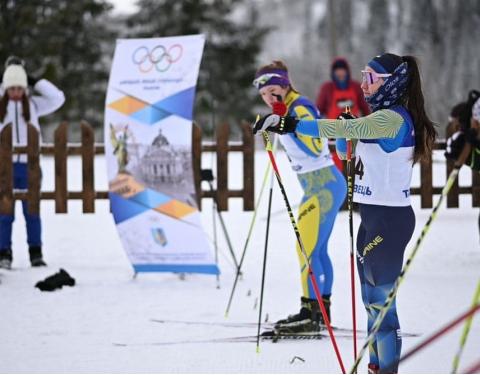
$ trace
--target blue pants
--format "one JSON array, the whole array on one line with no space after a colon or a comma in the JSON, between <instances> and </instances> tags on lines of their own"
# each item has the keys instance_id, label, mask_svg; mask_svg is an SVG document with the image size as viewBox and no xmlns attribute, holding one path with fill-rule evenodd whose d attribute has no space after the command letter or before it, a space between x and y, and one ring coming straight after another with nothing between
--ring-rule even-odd
<instances>
[{"instance_id":1,"label":"blue pants","mask_svg":"<svg viewBox=\"0 0 480 375\"><path fill-rule=\"evenodd\" d=\"M403 207L389 207L373 205L360 204L361 223L359 229L357 239L357 263L361 286L362 297L368 317L368 327L369 333L395 281L400 274L402 268L405 249L413 233L415 225L415 216L411 206ZM378 366L382 372L397 372L401 349L401 342L400 328L395 301L393 301L370 348L370 363Z\"/></svg>"},{"instance_id":2,"label":"blue pants","mask_svg":"<svg viewBox=\"0 0 480 375\"><path fill-rule=\"evenodd\" d=\"M322 169L297 175L304 192L299 211L298 225L302 240L315 276L316 276L321 295L326 296L331 294L333 281L333 268L328 253L328 243L336 217L346 197L346 182L344 177L334 165ZM308 274L308 269L305 264L303 256L298 245L297 250L300 261L303 292L305 297L315 299L314 289Z\"/></svg>"},{"instance_id":3,"label":"blue pants","mask_svg":"<svg viewBox=\"0 0 480 375\"><path fill-rule=\"evenodd\" d=\"M30 215L28 212L27 201L22 201L23 213L26 221L27 237L28 246L41 246L41 221L39 215ZM12 226L14 219L14 214L12 215L0 215L0 250L5 249L11 249L12 245L11 236L12 238ZM15 189L28 189L28 174L27 163L24 163L17 162L13 164L13 183Z\"/></svg>"}]
</instances>

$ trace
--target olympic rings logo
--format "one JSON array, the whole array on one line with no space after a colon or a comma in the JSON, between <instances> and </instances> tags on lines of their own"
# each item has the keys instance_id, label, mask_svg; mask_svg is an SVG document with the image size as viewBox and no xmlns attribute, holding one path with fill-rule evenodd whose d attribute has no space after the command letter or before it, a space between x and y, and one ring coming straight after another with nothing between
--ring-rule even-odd
<instances>
[{"instance_id":1,"label":"olympic rings logo","mask_svg":"<svg viewBox=\"0 0 480 375\"><path fill-rule=\"evenodd\" d=\"M165 72L176 62L183 56L183 47L179 44L175 44L167 48L159 44L150 51L148 47L142 46L137 48L132 55L132 62L137 65L140 72L147 73L151 71L154 67L159 72Z\"/></svg>"}]
</instances>

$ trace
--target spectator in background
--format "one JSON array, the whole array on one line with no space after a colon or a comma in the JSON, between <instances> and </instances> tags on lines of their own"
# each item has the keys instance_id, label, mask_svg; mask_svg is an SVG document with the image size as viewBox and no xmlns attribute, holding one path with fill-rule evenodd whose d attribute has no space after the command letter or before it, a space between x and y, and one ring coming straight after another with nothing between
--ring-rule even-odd
<instances>
[{"instance_id":1,"label":"spectator in background","mask_svg":"<svg viewBox=\"0 0 480 375\"><path fill-rule=\"evenodd\" d=\"M446 130L446 136L447 138L451 136L451 135L460 130L461 130L460 117L461 113L465 111L466 109L467 103L465 102L461 102L452 107L450 114L449 119Z\"/></svg>"},{"instance_id":2,"label":"spectator in background","mask_svg":"<svg viewBox=\"0 0 480 375\"><path fill-rule=\"evenodd\" d=\"M464 164L470 167L473 171L480 172L480 91L472 90L469 94L466 102L462 103L458 114L458 129L452 136L447 139L447 145L445 155L448 159L457 160L462 152L466 144L470 144L471 150ZM480 234L480 217L479 215L478 224L479 232ZM457 107L458 105L451 110L453 111Z\"/></svg>"},{"instance_id":3,"label":"spectator in background","mask_svg":"<svg viewBox=\"0 0 480 375\"><path fill-rule=\"evenodd\" d=\"M0 88L0 131L10 123L12 127L13 146L26 146L28 123L39 129L39 123L38 118L49 114L61 107L65 100L64 94L50 82L45 79L37 80L27 75L23 61L16 57L10 57L5 64L5 70L2 77L2 84ZM22 201L23 211L26 220L27 240L29 247L30 262L33 267L46 266L42 256L41 227L41 221L39 215L28 213L27 201ZM14 215L0 214L0 268L11 269L12 257L11 240ZM13 156L13 189L28 189L28 173L27 156L23 154ZM29 93L28 86L33 87L33 95Z\"/></svg>"},{"instance_id":4,"label":"spectator in background","mask_svg":"<svg viewBox=\"0 0 480 375\"><path fill-rule=\"evenodd\" d=\"M351 79L350 67L346 59L342 57L338 57L332 62L331 69L331 81L325 82L321 87L316 102L317 107L324 118L331 119L336 119L341 113L345 111L345 107L349 106L352 114L356 117L370 115L370 109L366 102L359 82ZM334 152L333 159L337 167L343 171L343 164Z\"/></svg>"}]
</instances>

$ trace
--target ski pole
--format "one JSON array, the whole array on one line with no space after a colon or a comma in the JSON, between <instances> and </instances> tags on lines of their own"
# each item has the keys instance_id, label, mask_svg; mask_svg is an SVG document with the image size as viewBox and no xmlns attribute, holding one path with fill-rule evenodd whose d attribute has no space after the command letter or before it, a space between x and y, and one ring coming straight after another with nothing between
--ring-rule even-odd
<instances>
[{"instance_id":1,"label":"ski pole","mask_svg":"<svg viewBox=\"0 0 480 375\"><path fill-rule=\"evenodd\" d=\"M373 341L380 328L381 324L396 296L400 284L404 281L405 275L408 271L413 260L425 237L428 232L433 221L437 217L437 212L447 194L450 190L457 177L461 167L470 153L471 148L469 144L466 144L463 149L452 170L442 191L439 199L422 230L411 253L388 295L373 324L369 334L356 359L349 373L354 373L359 365L364 354L369 346Z\"/></svg>"},{"instance_id":2,"label":"ski pole","mask_svg":"<svg viewBox=\"0 0 480 375\"><path fill-rule=\"evenodd\" d=\"M480 305L477 304L445 326L421 342L411 349L400 358L399 363L404 361L428 345L458 325L466 319L472 318L475 313L480 309Z\"/></svg>"},{"instance_id":3,"label":"ski pole","mask_svg":"<svg viewBox=\"0 0 480 375\"><path fill-rule=\"evenodd\" d=\"M347 138L347 193L348 191L347 200L349 219L350 254L350 267L351 289L352 318L353 338L353 346L354 360L357 360L357 340L356 317L356 306L355 283L355 267L353 221L353 185L354 185L352 169L352 140ZM346 112L350 115L350 107L346 106Z\"/></svg>"},{"instance_id":4,"label":"ski pole","mask_svg":"<svg viewBox=\"0 0 480 375\"><path fill-rule=\"evenodd\" d=\"M479 372L480 370L480 360L479 360L468 368L463 371L462 370L462 374L475 374Z\"/></svg>"},{"instance_id":5,"label":"ski pole","mask_svg":"<svg viewBox=\"0 0 480 375\"><path fill-rule=\"evenodd\" d=\"M270 164L267 164L262 183L260 191L255 207L245 242L237 271L235 278L229 298L227 306L225 313L225 317L228 317L233 298L239 278L246 253L247 248L252 234L258 211L261 201L262 196L270 173ZM275 153L278 137L275 137L274 142L273 148Z\"/></svg>"},{"instance_id":6,"label":"ski pole","mask_svg":"<svg viewBox=\"0 0 480 375\"><path fill-rule=\"evenodd\" d=\"M212 182L214 178L212 170L208 169L203 169L205 170L201 170L201 177L202 181L207 181L209 185L210 190L212 193L212 195L221 226L230 252L236 268L238 269L239 265L233 249L229 235L224 221L218 206L217 192L214 190Z\"/></svg>"},{"instance_id":7,"label":"ski pole","mask_svg":"<svg viewBox=\"0 0 480 375\"><path fill-rule=\"evenodd\" d=\"M272 204L273 190L274 175L272 172L270 178L269 198L268 203L267 220L266 227L265 242L263 263L260 298L259 309L258 321L257 334L257 343L256 350L258 354L260 351L260 334L262 315L263 306L264 288L265 282L266 266L268 245L270 224L270 216ZM279 137L275 137L275 141L276 139Z\"/></svg>"},{"instance_id":8,"label":"ski pole","mask_svg":"<svg viewBox=\"0 0 480 375\"><path fill-rule=\"evenodd\" d=\"M216 204L214 199L212 206L212 217L214 245L215 253L215 262L218 268L218 242L217 233L216 212L216 208L217 210ZM216 275L217 289L220 289L220 275L218 274Z\"/></svg>"},{"instance_id":9,"label":"ski pole","mask_svg":"<svg viewBox=\"0 0 480 375\"><path fill-rule=\"evenodd\" d=\"M466 321L462 333L459 346L457 351L453 360L452 370L451 373L453 374L457 373L461 356L463 352L470 330L472 324L473 318L473 313ZM480 281L479 279L474 295L472 303L472 307L480 305Z\"/></svg>"},{"instance_id":10,"label":"ski pole","mask_svg":"<svg viewBox=\"0 0 480 375\"><path fill-rule=\"evenodd\" d=\"M303 244L298 227L289 202L272 150L272 145L268 133L265 131L261 131L266 145L266 149L274 172L286 206L296 237L298 243L306 265L308 265L308 274L313 286L314 292L320 308L332 342L332 344L343 374L345 373L345 369L331 325L323 302L315 276ZM257 121L259 120L259 116L257 116Z\"/></svg>"}]
</instances>

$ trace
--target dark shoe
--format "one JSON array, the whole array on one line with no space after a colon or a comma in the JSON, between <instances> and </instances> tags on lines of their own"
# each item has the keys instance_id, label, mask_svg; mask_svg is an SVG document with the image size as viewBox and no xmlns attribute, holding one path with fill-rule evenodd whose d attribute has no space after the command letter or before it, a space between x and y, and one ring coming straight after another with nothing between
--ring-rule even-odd
<instances>
[{"instance_id":1,"label":"dark shoe","mask_svg":"<svg viewBox=\"0 0 480 375\"><path fill-rule=\"evenodd\" d=\"M0 252L0 268L6 269L9 270L11 269L12 260L13 260L12 254L12 250L10 249L1 249Z\"/></svg>"},{"instance_id":2,"label":"dark shoe","mask_svg":"<svg viewBox=\"0 0 480 375\"><path fill-rule=\"evenodd\" d=\"M35 287L39 288L42 291L52 291L56 289L61 289L64 285L69 286L75 286L75 281L64 269L60 269L58 273L48 277L44 280L37 283Z\"/></svg>"},{"instance_id":3,"label":"dark shoe","mask_svg":"<svg viewBox=\"0 0 480 375\"><path fill-rule=\"evenodd\" d=\"M277 321L274 328L277 333L295 333L314 332L321 331L324 327L324 322L319 305L317 300L303 297L301 299L301 307L300 312L285 319ZM327 315L329 316L330 306L329 295L327 299L323 299L327 311Z\"/></svg>"},{"instance_id":4,"label":"dark shoe","mask_svg":"<svg viewBox=\"0 0 480 375\"><path fill-rule=\"evenodd\" d=\"M48 265L44 262L42 254L42 250L40 246L30 246L29 249L29 253L31 265L33 267L39 267L46 266Z\"/></svg>"}]
</instances>

